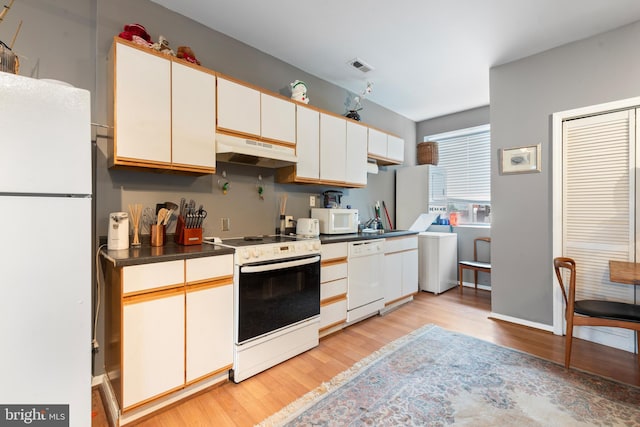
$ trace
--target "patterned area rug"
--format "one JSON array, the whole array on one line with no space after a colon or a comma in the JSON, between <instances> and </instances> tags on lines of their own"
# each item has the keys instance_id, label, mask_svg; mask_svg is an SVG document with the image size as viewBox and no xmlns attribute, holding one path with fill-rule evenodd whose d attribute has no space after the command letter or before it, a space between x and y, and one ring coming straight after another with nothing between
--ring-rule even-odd
<instances>
[{"instance_id":1,"label":"patterned area rug","mask_svg":"<svg viewBox=\"0 0 640 427\"><path fill-rule=\"evenodd\" d=\"M433 325L428 325L391 343L265 420L259 426L451 426L640 426L640 389L574 370L567 371L560 365L464 335L450 332Z\"/></svg>"}]
</instances>

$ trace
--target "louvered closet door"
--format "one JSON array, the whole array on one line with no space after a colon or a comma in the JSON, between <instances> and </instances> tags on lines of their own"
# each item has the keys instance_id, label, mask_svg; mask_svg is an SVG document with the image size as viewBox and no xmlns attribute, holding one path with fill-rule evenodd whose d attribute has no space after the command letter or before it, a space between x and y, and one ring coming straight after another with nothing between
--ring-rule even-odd
<instances>
[{"instance_id":1,"label":"louvered closet door","mask_svg":"<svg viewBox=\"0 0 640 427\"><path fill-rule=\"evenodd\" d=\"M637 210L635 204L637 199L635 177L636 161L635 132L635 109L567 121L563 125L563 254L576 260L577 266L577 299L603 299L613 301L634 302L634 286L610 283L608 263L609 259L636 261L635 228ZM575 332L578 337L631 351L635 349L633 332L624 329L612 328L578 327Z\"/></svg>"}]
</instances>

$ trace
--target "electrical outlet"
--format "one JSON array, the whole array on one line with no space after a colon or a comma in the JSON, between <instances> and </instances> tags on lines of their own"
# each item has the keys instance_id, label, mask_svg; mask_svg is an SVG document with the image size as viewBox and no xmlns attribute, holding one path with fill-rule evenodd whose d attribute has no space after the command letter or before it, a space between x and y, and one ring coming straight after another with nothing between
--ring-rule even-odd
<instances>
[{"instance_id":1,"label":"electrical outlet","mask_svg":"<svg viewBox=\"0 0 640 427\"><path fill-rule=\"evenodd\" d=\"M310 207L315 207L315 200L316 200L315 196L311 195L313 196L310 196L310 198L309 203Z\"/></svg>"},{"instance_id":2,"label":"electrical outlet","mask_svg":"<svg viewBox=\"0 0 640 427\"><path fill-rule=\"evenodd\" d=\"M291 216L287 215L286 217L285 215L285 226L286 228L290 228L294 227L294 225L293 216Z\"/></svg>"},{"instance_id":3,"label":"electrical outlet","mask_svg":"<svg viewBox=\"0 0 640 427\"><path fill-rule=\"evenodd\" d=\"M221 231L230 231L230 219L228 218L221 218Z\"/></svg>"}]
</instances>

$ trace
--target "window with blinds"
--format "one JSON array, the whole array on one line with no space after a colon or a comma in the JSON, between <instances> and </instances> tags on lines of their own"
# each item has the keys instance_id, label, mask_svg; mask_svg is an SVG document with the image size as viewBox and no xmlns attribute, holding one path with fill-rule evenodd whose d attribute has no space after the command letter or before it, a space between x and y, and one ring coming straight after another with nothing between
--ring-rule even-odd
<instances>
[{"instance_id":1,"label":"window with blinds","mask_svg":"<svg viewBox=\"0 0 640 427\"><path fill-rule=\"evenodd\" d=\"M490 223L490 125L484 125L425 137L423 141L433 141L438 143L438 165L446 169L446 186L449 212L459 212L462 223Z\"/></svg>"}]
</instances>

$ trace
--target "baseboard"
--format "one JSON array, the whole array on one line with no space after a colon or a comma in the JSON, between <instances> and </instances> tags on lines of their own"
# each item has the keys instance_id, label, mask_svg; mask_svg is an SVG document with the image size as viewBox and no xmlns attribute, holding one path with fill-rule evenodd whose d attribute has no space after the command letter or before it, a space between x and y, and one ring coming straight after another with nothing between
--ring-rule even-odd
<instances>
[{"instance_id":1,"label":"baseboard","mask_svg":"<svg viewBox=\"0 0 640 427\"><path fill-rule=\"evenodd\" d=\"M110 426L115 427L119 426L120 411L114 391L111 386L111 384L106 375L100 375L102 381L100 390L103 400L103 406Z\"/></svg>"},{"instance_id":2,"label":"baseboard","mask_svg":"<svg viewBox=\"0 0 640 427\"><path fill-rule=\"evenodd\" d=\"M484 290L491 291L491 286L489 285L482 284L478 284L478 289ZM474 288L475 290L475 284L470 282L465 282L467 281L463 282L463 286L466 287Z\"/></svg>"},{"instance_id":3,"label":"baseboard","mask_svg":"<svg viewBox=\"0 0 640 427\"><path fill-rule=\"evenodd\" d=\"M491 312L488 317L494 319L529 327L542 330L553 333L553 326L540 323L536 322L532 322L527 320Z\"/></svg>"}]
</instances>

